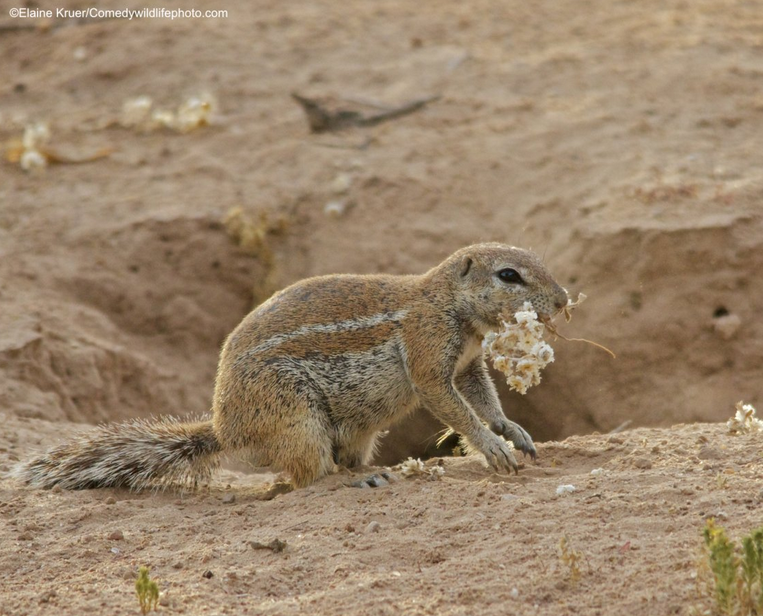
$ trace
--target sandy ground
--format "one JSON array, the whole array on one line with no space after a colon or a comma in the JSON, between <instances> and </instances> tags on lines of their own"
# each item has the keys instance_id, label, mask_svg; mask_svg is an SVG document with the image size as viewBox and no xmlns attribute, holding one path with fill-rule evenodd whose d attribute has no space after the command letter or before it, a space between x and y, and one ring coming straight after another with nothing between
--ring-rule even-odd
<instances>
[{"instance_id":1,"label":"sandy ground","mask_svg":"<svg viewBox=\"0 0 763 616\"><path fill-rule=\"evenodd\" d=\"M616 360L582 343L555 342L557 359L526 397L501 390L505 411L541 442L612 430L628 420L635 431L609 436L585 436L542 446L540 461L509 480L483 471L477 460L447 459L442 481L406 480L373 492L336 487L350 479L343 474L307 490L260 502L252 491L273 477L228 471L205 492L194 495L30 492L0 477L0 549L10 564L1 583L0 614L138 611L130 582L137 564L152 564L171 612L291 613L302 604L331 613L687 613L695 600L692 574L705 516L718 515L736 533L759 524L760 439L727 436L719 422L729 418L738 399L762 406L763 215L761 2L534 2L484 0L419 7L406 2L198 2L196 9L228 9L227 19L51 21L10 19L11 2L0 2L0 141L7 156L32 121L50 124L52 146L71 159L110 149L109 157L27 173L6 159L0 165L0 471L92 423L161 413L198 414L208 410L219 345L244 314L270 292L305 276L334 272L420 273L468 242L496 240L534 248L564 285L590 297L563 332L595 340L618 352ZM302 110L289 97L294 91L371 112L425 96L441 96L418 113L370 128L310 135ZM210 125L185 134L120 127L122 104L144 94L162 108L175 108L190 95L209 92L219 101ZM378 462L388 464L428 450L439 427L422 413L387 438ZM261 242L238 247L222 222L235 207L258 223ZM582 579L572 584L558 558L558 542L564 534L585 556ZM286 540L285 552L254 551L247 541ZM559 483L575 483L577 492L562 499L554 495Z\"/></svg>"},{"instance_id":2,"label":"sandy ground","mask_svg":"<svg viewBox=\"0 0 763 616\"><path fill-rule=\"evenodd\" d=\"M4 550L0 613L12 615L59 613L137 614L133 585L137 565L149 565L162 590L162 611L195 614L294 614L298 613L417 614L686 614L711 605L698 589L697 577L702 527L711 516L736 536L759 524L763 495L759 478L763 464L759 435L729 436L721 425L697 424L664 429L640 429L613 436L583 436L541 445L539 462L510 477L490 474L476 458L431 459L427 470L442 464L445 473L436 480L424 474L374 489L345 488L354 478L343 472L308 488L262 501L257 490L274 476L225 473L212 488L188 495L101 490L79 493L58 491L34 492L4 482L0 500L0 542ZM580 556L578 581L560 555L562 536ZM22 437L44 429L38 420L10 421ZM267 544L276 539L287 544L282 552L253 548L253 543ZM576 491L560 497L556 494L560 485L573 485Z\"/></svg>"}]
</instances>

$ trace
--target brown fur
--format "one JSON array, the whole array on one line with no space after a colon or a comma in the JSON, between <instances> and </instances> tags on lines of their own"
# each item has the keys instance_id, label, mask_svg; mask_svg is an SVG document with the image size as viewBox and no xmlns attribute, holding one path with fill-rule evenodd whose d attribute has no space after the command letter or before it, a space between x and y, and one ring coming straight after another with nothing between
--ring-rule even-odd
<instances>
[{"instance_id":1,"label":"brown fur","mask_svg":"<svg viewBox=\"0 0 763 616\"><path fill-rule=\"evenodd\" d=\"M536 454L531 438L521 427L505 418L482 357L480 342L487 331L498 326L500 313L514 313L528 300L541 315L553 315L567 303L567 295L532 252L499 244L479 244L462 249L421 276L324 276L304 280L278 293L250 313L228 337L221 354L215 386L212 421L194 425L162 424L164 433L175 425L209 447L208 453L191 447L182 473L173 457L173 474L194 473L219 452L235 453L262 465L272 465L288 471L297 487L305 486L333 470L336 463L352 466L369 462L379 432L421 404L458 433L497 470L517 470L516 461L503 436L525 453ZM67 487L92 487L98 484L90 474L86 483L69 477L77 472L70 445L24 466L19 475L37 486L60 482ZM161 480L168 470L155 464L156 470L140 469L145 481L121 484L135 487ZM525 284L507 284L496 277L502 268L514 268L522 277ZM78 442L75 449L110 449L96 434L91 443ZM62 454L68 459L66 478L59 475ZM92 454L77 458L92 464ZM157 436L146 427L147 439ZM115 485L105 477L100 485Z\"/></svg>"}]
</instances>

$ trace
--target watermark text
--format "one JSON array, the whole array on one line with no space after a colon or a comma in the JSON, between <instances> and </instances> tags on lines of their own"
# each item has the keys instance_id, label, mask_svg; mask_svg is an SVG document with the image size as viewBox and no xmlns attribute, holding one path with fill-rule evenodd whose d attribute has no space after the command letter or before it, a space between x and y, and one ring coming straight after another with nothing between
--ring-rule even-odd
<instances>
[{"instance_id":1,"label":"watermark text","mask_svg":"<svg viewBox=\"0 0 763 616\"><path fill-rule=\"evenodd\" d=\"M66 8L45 9L25 7L16 7L9 9L8 13L11 18L28 19L123 19L127 20L140 19L217 19L229 17L227 9L217 10L150 8L132 9L128 8L118 9L107 9L92 7L76 9Z\"/></svg>"}]
</instances>

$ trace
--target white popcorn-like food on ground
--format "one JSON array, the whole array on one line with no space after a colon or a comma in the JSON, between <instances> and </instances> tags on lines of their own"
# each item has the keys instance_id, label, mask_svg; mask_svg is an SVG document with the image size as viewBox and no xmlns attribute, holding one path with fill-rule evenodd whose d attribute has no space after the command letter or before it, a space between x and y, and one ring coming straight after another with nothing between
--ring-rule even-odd
<instances>
[{"instance_id":1,"label":"white popcorn-like food on ground","mask_svg":"<svg viewBox=\"0 0 763 616\"><path fill-rule=\"evenodd\" d=\"M164 128L184 133L206 125L210 123L210 117L216 109L216 103L215 98L208 94L188 97L175 111L155 107L152 99L147 96L142 96L129 100L123 105L121 123L125 128L135 128L147 132Z\"/></svg>"},{"instance_id":2,"label":"white popcorn-like food on ground","mask_svg":"<svg viewBox=\"0 0 763 616\"><path fill-rule=\"evenodd\" d=\"M50 138L50 131L48 125L43 123L34 123L25 127L24 133L22 139L22 143L25 150L35 150L46 143Z\"/></svg>"},{"instance_id":3,"label":"white popcorn-like food on ground","mask_svg":"<svg viewBox=\"0 0 763 616\"><path fill-rule=\"evenodd\" d=\"M439 465L435 465L429 468L419 459L409 458L400 464L400 472L405 478L417 475L428 475L433 478L438 478L445 474L445 469Z\"/></svg>"},{"instance_id":4,"label":"white popcorn-like food on ground","mask_svg":"<svg viewBox=\"0 0 763 616\"><path fill-rule=\"evenodd\" d=\"M183 132L187 132L196 128L209 124L210 117L216 106L215 100L209 95L203 95L190 97L180 105L177 113L175 125L176 130Z\"/></svg>"},{"instance_id":5,"label":"white popcorn-like food on ground","mask_svg":"<svg viewBox=\"0 0 763 616\"><path fill-rule=\"evenodd\" d=\"M141 96L136 98L131 99L124 103L122 110L121 124L128 128L145 126L149 123L151 116L153 101L147 96Z\"/></svg>"},{"instance_id":6,"label":"white popcorn-like food on ground","mask_svg":"<svg viewBox=\"0 0 763 616\"><path fill-rule=\"evenodd\" d=\"M530 386L537 385L541 382L540 372L545 366L554 361L554 352L550 345L543 340L544 324L538 321L537 314L529 302L525 302L522 309L514 315L515 323L502 322L499 332L489 332L485 337L482 344L484 352L491 357L495 368L505 374L509 387L524 395Z\"/></svg>"},{"instance_id":7,"label":"white popcorn-like food on ground","mask_svg":"<svg viewBox=\"0 0 763 616\"><path fill-rule=\"evenodd\" d=\"M400 466L400 470L401 474L405 477L411 476L417 474L422 474L425 470L425 466L423 462L419 459L414 459L409 457L406 461L402 462Z\"/></svg>"},{"instance_id":8,"label":"white popcorn-like food on ground","mask_svg":"<svg viewBox=\"0 0 763 616\"><path fill-rule=\"evenodd\" d=\"M50 139L50 130L46 123L35 123L26 126L22 137L21 144L22 145L18 161L22 169L27 172L47 166L48 160L44 153L40 151Z\"/></svg>"},{"instance_id":9,"label":"white popcorn-like food on ground","mask_svg":"<svg viewBox=\"0 0 763 616\"><path fill-rule=\"evenodd\" d=\"M757 410L751 405L739 401L736 405L736 415L727 421L727 428L731 434L738 434L763 432L763 420L759 419L755 416Z\"/></svg>"},{"instance_id":10,"label":"white popcorn-like food on ground","mask_svg":"<svg viewBox=\"0 0 763 616\"><path fill-rule=\"evenodd\" d=\"M36 150L25 150L20 157L19 164L24 171L31 171L43 168L47 166L47 159L42 153Z\"/></svg>"}]
</instances>

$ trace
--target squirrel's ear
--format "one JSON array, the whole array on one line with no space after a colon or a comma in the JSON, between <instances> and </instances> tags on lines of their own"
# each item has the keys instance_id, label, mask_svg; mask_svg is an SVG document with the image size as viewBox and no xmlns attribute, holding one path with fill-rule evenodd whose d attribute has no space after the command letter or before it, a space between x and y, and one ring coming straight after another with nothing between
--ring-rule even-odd
<instances>
[{"instance_id":1,"label":"squirrel's ear","mask_svg":"<svg viewBox=\"0 0 763 616\"><path fill-rule=\"evenodd\" d=\"M459 274L462 279L467 276L472 266L473 262L472 258L466 255L462 260L459 267Z\"/></svg>"}]
</instances>

